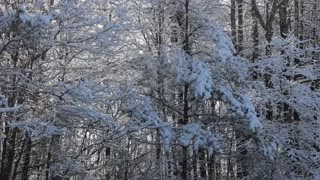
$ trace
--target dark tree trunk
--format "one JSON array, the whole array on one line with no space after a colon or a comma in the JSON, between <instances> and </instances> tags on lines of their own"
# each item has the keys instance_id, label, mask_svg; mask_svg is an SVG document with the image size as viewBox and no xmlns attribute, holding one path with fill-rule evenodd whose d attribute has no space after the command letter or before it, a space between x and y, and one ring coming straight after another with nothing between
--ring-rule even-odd
<instances>
[{"instance_id":1,"label":"dark tree trunk","mask_svg":"<svg viewBox=\"0 0 320 180\"><path fill-rule=\"evenodd\" d=\"M243 0L237 0L238 19L238 39L237 37L238 41L237 45L238 49L237 48L239 54L240 53L243 51L243 41L244 37L243 30L243 22L244 24L243 15Z\"/></svg>"},{"instance_id":2,"label":"dark tree trunk","mask_svg":"<svg viewBox=\"0 0 320 180\"><path fill-rule=\"evenodd\" d=\"M15 155L16 137L17 133L18 130L15 128L11 130L9 127L6 127L5 131L6 137L4 141L3 142L3 150L1 166L1 170L0 179L7 180L11 179L10 178L11 173L13 165L13 163Z\"/></svg>"},{"instance_id":3,"label":"dark tree trunk","mask_svg":"<svg viewBox=\"0 0 320 180\"><path fill-rule=\"evenodd\" d=\"M205 179L207 175L206 172L206 163L205 150L201 148L200 147L199 154L199 159L200 169L200 173L201 179Z\"/></svg>"},{"instance_id":4,"label":"dark tree trunk","mask_svg":"<svg viewBox=\"0 0 320 180\"><path fill-rule=\"evenodd\" d=\"M159 62L159 66L157 70L157 77L158 75L157 83L157 87L158 87L157 91L158 99L160 99L161 100L160 105L160 109L164 118L165 114L165 107L163 103L164 99L164 81L163 77L164 77L162 70L163 70L163 65L164 63L162 51L163 41L163 31L164 11L161 2L158 2L157 8L156 11L158 12L154 13L158 16L153 18L157 21L156 34L156 38L155 45L157 49L157 57ZM161 158L162 153L161 152L161 143L160 141L161 135L159 130L157 130L156 135L156 160L158 177L162 177Z\"/></svg>"},{"instance_id":5,"label":"dark tree trunk","mask_svg":"<svg viewBox=\"0 0 320 180\"><path fill-rule=\"evenodd\" d=\"M237 37L236 24L236 0L231 0L231 11L230 15L231 27L231 32L232 40L235 46L235 49L238 49L237 44L237 39L236 35Z\"/></svg>"},{"instance_id":6,"label":"dark tree trunk","mask_svg":"<svg viewBox=\"0 0 320 180\"><path fill-rule=\"evenodd\" d=\"M282 2L279 9L280 30L280 34L283 39L286 39L288 35L289 26L288 21L288 12L287 8L289 1L290 0L282 0Z\"/></svg>"},{"instance_id":7,"label":"dark tree trunk","mask_svg":"<svg viewBox=\"0 0 320 180\"><path fill-rule=\"evenodd\" d=\"M25 152L24 161L22 169L21 180L27 180L28 178L28 173L30 161L31 152L32 144L31 138L28 133L29 132L26 132L25 143L26 143L26 147Z\"/></svg>"},{"instance_id":8,"label":"dark tree trunk","mask_svg":"<svg viewBox=\"0 0 320 180\"><path fill-rule=\"evenodd\" d=\"M197 163L198 165L198 155L197 151L194 150L193 153L192 165L193 173L193 180L197 180L198 178Z\"/></svg>"},{"instance_id":9,"label":"dark tree trunk","mask_svg":"<svg viewBox=\"0 0 320 180\"><path fill-rule=\"evenodd\" d=\"M318 11L319 13L318 6L318 0L314 0L313 4L312 17L312 21L314 24L312 31L313 48L316 49L320 45L319 42L319 33L318 33L320 30L318 24L319 24L318 19ZM312 59L315 60L319 59L319 55L320 53L318 51L314 50L312 53Z\"/></svg>"},{"instance_id":10,"label":"dark tree trunk","mask_svg":"<svg viewBox=\"0 0 320 180\"><path fill-rule=\"evenodd\" d=\"M303 19L300 19L299 24L299 36L300 44L299 48L302 49L304 49L304 32L305 34L304 29L304 23ZM298 16L302 17L304 16L304 12L305 4L303 0L300 0L300 15Z\"/></svg>"},{"instance_id":11,"label":"dark tree trunk","mask_svg":"<svg viewBox=\"0 0 320 180\"><path fill-rule=\"evenodd\" d=\"M49 164L51 160L54 164L60 163L59 162L59 158L58 158L60 150L60 135L54 135L52 138L51 146L50 151L48 155L48 162ZM53 180L61 180L62 178L58 175L55 174L52 170L48 169L46 170L49 171L50 171L50 179ZM50 168L50 163L49 165Z\"/></svg>"},{"instance_id":12,"label":"dark tree trunk","mask_svg":"<svg viewBox=\"0 0 320 180\"><path fill-rule=\"evenodd\" d=\"M255 63L260 55L258 45L259 47L259 31L258 26L259 22L255 11L253 7L251 7L251 13L253 22L252 31L253 48L252 57L252 63ZM253 70L252 73L252 79L256 80L261 74L255 70Z\"/></svg>"},{"instance_id":13,"label":"dark tree trunk","mask_svg":"<svg viewBox=\"0 0 320 180\"><path fill-rule=\"evenodd\" d=\"M215 157L213 154L212 156L208 156L207 158L208 164L208 179L210 180L214 180L216 179L216 175L215 172L216 174L215 167Z\"/></svg>"},{"instance_id":14,"label":"dark tree trunk","mask_svg":"<svg viewBox=\"0 0 320 180\"><path fill-rule=\"evenodd\" d=\"M299 37L299 21L300 23L299 16L299 8L300 10L299 5L299 0L294 0L294 33L297 38Z\"/></svg>"},{"instance_id":15,"label":"dark tree trunk","mask_svg":"<svg viewBox=\"0 0 320 180\"><path fill-rule=\"evenodd\" d=\"M189 14L188 16L189 8L189 0L185 0L185 16L184 14L185 19L184 23L184 27L182 27L184 34L184 39L183 50L184 50L186 54L190 55L190 50L191 50L189 42ZM188 94L189 90L189 84L187 83L184 84L183 93L183 119L181 124L185 126L188 122L189 106ZM188 171L189 173L188 164L188 147L183 147L182 150L182 157L181 168L182 166L181 176L184 180L188 179Z\"/></svg>"},{"instance_id":16,"label":"dark tree trunk","mask_svg":"<svg viewBox=\"0 0 320 180\"><path fill-rule=\"evenodd\" d=\"M268 20L270 19L270 1L267 1L266 6L266 27L265 31L266 29L265 37L267 41L267 43L271 43L273 34L272 21ZM266 55L271 55L271 45L267 44L266 49ZM268 81L267 79L266 81Z\"/></svg>"}]
</instances>

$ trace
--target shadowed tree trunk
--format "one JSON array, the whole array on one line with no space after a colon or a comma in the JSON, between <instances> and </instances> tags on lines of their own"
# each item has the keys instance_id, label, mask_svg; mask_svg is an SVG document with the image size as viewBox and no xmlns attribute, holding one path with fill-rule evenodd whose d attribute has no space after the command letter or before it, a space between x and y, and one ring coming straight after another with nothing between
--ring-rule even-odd
<instances>
[{"instance_id":1,"label":"shadowed tree trunk","mask_svg":"<svg viewBox=\"0 0 320 180\"><path fill-rule=\"evenodd\" d=\"M282 0L282 2L279 8L279 16L280 24L279 22L280 26L280 34L283 39L286 39L288 35L289 26L288 21L288 12L287 8L288 6L289 0Z\"/></svg>"},{"instance_id":2,"label":"shadowed tree trunk","mask_svg":"<svg viewBox=\"0 0 320 180\"><path fill-rule=\"evenodd\" d=\"M189 8L189 0L185 0L184 7L184 22L180 28L182 28L183 36L184 34L183 39L184 39L183 44L182 44L184 52L188 55L190 55L189 33L189 14L188 16ZM189 84L184 82L184 86L182 90L183 100L183 115L181 125L185 125L188 123L189 111L189 102L188 98L189 88ZM183 146L185 147L182 147L182 154L181 169L182 167L181 174L181 178L185 180L188 179L189 170L188 167L188 147Z\"/></svg>"},{"instance_id":3,"label":"shadowed tree trunk","mask_svg":"<svg viewBox=\"0 0 320 180\"><path fill-rule=\"evenodd\" d=\"M14 162L16 147L16 138L18 133L18 129L9 127L9 123L14 117L15 119L14 113L8 113L4 123L5 129L5 136L6 136L2 144L3 145L2 150L1 164L0 175L0 179L6 180L10 178ZM22 95L18 89L18 78L15 74L10 78L11 82L11 86L12 88L8 95L8 105L9 107L13 107L17 104L22 104L24 100L21 95ZM13 64L13 68L17 68L18 66L18 58L19 54L17 49L16 52L12 54L11 55L12 62ZM21 97L18 96L20 95Z\"/></svg>"},{"instance_id":4,"label":"shadowed tree trunk","mask_svg":"<svg viewBox=\"0 0 320 180\"><path fill-rule=\"evenodd\" d=\"M304 32L305 34L304 29L304 21L301 17L300 19L299 24L299 35L300 45L300 49L304 49ZM302 0L300 0L300 12L299 16L302 17L304 16L304 14L305 2Z\"/></svg>"},{"instance_id":5,"label":"shadowed tree trunk","mask_svg":"<svg viewBox=\"0 0 320 180\"><path fill-rule=\"evenodd\" d=\"M237 47L238 53L242 54L241 53L243 50L243 41L244 37L243 30L243 22L244 24L243 15L243 0L237 0L238 19L238 25L237 29L238 31L237 41L238 39Z\"/></svg>"},{"instance_id":6,"label":"shadowed tree trunk","mask_svg":"<svg viewBox=\"0 0 320 180\"><path fill-rule=\"evenodd\" d=\"M22 169L21 180L27 180L28 178L28 173L30 161L31 152L32 144L31 138L28 133L27 131L25 137L26 146L24 158L24 161Z\"/></svg>"},{"instance_id":7,"label":"shadowed tree trunk","mask_svg":"<svg viewBox=\"0 0 320 180\"><path fill-rule=\"evenodd\" d=\"M200 175L201 179L203 179L207 177L206 168L206 153L204 149L202 148L200 148L199 153L199 157L200 171Z\"/></svg>"},{"instance_id":8,"label":"shadowed tree trunk","mask_svg":"<svg viewBox=\"0 0 320 180\"><path fill-rule=\"evenodd\" d=\"M17 132L19 130L15 129L17 128L11 129L8 127L6 127L5 130L6 137L4 141L3 142L3 151L1 160L1 170L0 179L6 180L10 179L12 168L15 155L16 138Z\"/></svg>"},{"instance_id":9,"label":"shadowed tree trunk","mask_svg":"<svg viewBox=\"0 0 320 180\"><path fill-rule=\"evenodd\" d=\"M237 38L236 23L236 0L231 0L231 11L230 16L231 28L231 32L232 40L235 46L235 49L238 49L237 44Z\"/></svg>"},{"instance_id":10,"label":"shadowed tree trunk","mask_svg":"<svg viewBox=\"0 0 320 180\"><path fill-rule=\"evenodd\" d=\"M259 46L259 38L258 19L253 7L251 7L251 13L253 21L252 31L253 47L252 62L255 63L260 54L259 51L258 44ZM255 73L253 78L255 79L257 78L257 74Z\"/></svg>"}]
</instances>

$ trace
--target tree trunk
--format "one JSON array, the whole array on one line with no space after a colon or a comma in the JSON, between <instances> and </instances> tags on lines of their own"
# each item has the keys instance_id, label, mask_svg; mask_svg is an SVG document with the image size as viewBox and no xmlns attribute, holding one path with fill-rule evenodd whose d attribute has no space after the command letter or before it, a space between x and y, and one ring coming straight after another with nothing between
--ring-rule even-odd
<instances>
[{"instance_id":1,"label":"tree trunk","mask_svg":"<svg viewBox=\"0 0 320 180\"><path fill-rule=\"evenodd\" d=\"M280 34L283 39L286 39L288 35L289 26L288 21L288 13L287 8L289 1L290 0L282 0L282 3L279 9L279 18L280 24L279 22L280 26Z\"/></svg>"},{"instance_id":2,"label":"tree trunk","mask_svg":"<svg viewBox=\"0 0 320 180\"><path fill-rule=\"evenodd\" d=\"M161 100L160 105L160 109L164 118L165 114L165 107L163 103L164 93L164 86L163 71L162 73L163 68L164 60L162 56L163 32L164 11L161 2L158 2L156 13L157 18L155 17L156 22L157 20L156 34L156 38L155 45L157 48L157 57L159 62L159 66L157 70L157 74L158 78L157 83L158 90L157 95L158 93L158 98ZM161 156L161 135L159 130L157 130L156 135L156 162L158 177L162 177Z\"/></svg>"},{"instance_id":3,"label":"tree trunk","mask_svg":"<svg viewBox=\"0 0 320 180\"><path fill-rule=\"evenodd\" d=\"M238 49L237 48L239 54L240 53L243 51L243 41L244 37L243 32L243 22L244 24L243 15L243 0L237 0L238 16L238 39L237 37L238 41L237 45Z\"/></svg>"},{"instance_id":4,"label":"tree trunk","mask_svg":"<svg viewBox=\"0 0 320 180\"><path fill-rule=\"evenodd\" d=\"M319 32L318 34L319 30L320 30L318 25L320 25L318 21L318 17L317 16L319 11L318 10L318 0L314 0L313 8L312 13L312 17L313 17L312 21L314 24L314 28L313 26L312 33L313 46L314 50L315 48L316 50L319 45ZM315 60L319 59L319 55L320 53L315 50L312 53L312 59Z\"/></svg>"},{"instance_id":5,"label":"tree trunk","mask_svg":"<svg viewBox=\"0 0 320 180\"><path fill-rule=\"evenodd\" d=\"M299 35L299 21L300 23L299 16L299 12L300 14L299 9L300 9L299 6L299 0L294 0L294 31L295 37L297 37L298 39Z\"/></svg>"},{"instance_id":6,"label":"tree trunk","mask_svg":"<svg viewBox=\"0 0 320 180\"><path fill-rule=\"evenodd\" d=\"M237 44L237 39L236 35L237 37L236 26L236 0L231 0L231 11L230 15L231 27L231 32L232 40L235 46L235 49L238 49Z\"/></svg>"},{"instance_id":7,"label":"tree trunk","mask_svg":"<svg viewBox=\"0 0 320 180\"><path fill-rule=\"evenodd\" d=\"M200 175L201 179L205 179L207 177L206 168L206 163L205 150L202 148L200 148L199 153L199 157L200 171Z\"/></svg>"},{"instance_id":8,"label":"tree trunk","mask_svg":"<svg viewBox=\"0 0 320 180\"><path fill-rule=\"evenodd\" d=\"M56 164L59 163L59 159L58 155L59 157L60 147L60 135L55 135L52 137L52 141L50 146L51 146L50 150L50 154L48 154L48 163L50 163L50 160L54 163ZM55 174L56 173L49 169L46 170L51 173L50 175L50 179L53 180L61 180L61 178L60 176Z\"/></svg>"},{"instance_id":9,"label":"tree trunk","mask_svg":"<svg viewBox=\"0 0 320 180\"><path fill-rule=\"evenodd\" d=\"M197 180L198 178L197 163L198 165L198 154L196 150L194 150L193 153L192 165L193 173L193 180Z\"/></svg>"},{"instance_id":10,"label":"tree trunk","mask_svg":"<svg viewBox=\"0 0 320 180\"><path fill-rule=\"evenodd\" d=\"M259 31L258 27L259 23L256 12L255 11L253 7L254 6L251 6L251 14L253 22L252 31L253 48L252 57L252 63L255 63L260 55L258 45L259 47ZM252 79L256 80L259 76L262 76L255 70L253 70L252 75ZM254 3L253 0L251 2L252 4Z\"/></svg>"},{"instance_id":11,"label":"tree trunk","mask_svg":"<svg viewBox=\"0 0 320 180\"><path fill-rule=\"evenodd\" d=\"M2 157L1 168L0 179L7 180L11 179L10 178L11 173L13 165L13 163L15 155L15 149L17 130L18 132L17 128L12 129L12 130L8 127L5 128L5 133L6 137L4 141L3 142L3 152Z\"/></svg>"},{"instance_id":12,"label":"tree trunk","mask_svg":"<svg viewBox=\"0 0 320 180\"><path fill-rule=\"evenodd\" d=\"M266 46L266 55L271 55L271 45L268 43L271 43L273 34L272 21L268 20L270 19L270 1L267 1L266 6L266 27L265 31L266 29L265 37L267 41L268 44Z\"/></svg>"},{"instance_id":13,"label":"tree trunk","mask_svg":"<svg viewBox=\"0 0 320 180\"><path fill-rule=\"evenodd\" d=\"M302 49L304 49L304 32L305 34L304 29L304 23L303 18L301 18L299 22L299 36L300 44L299 48ZM298 16L303 17L304 16L304 12L305 4L303 0L300 0L300 15Z\"/></svg>"},{"instance_id":14,"label":"tree trunk","mask_svg":"<svg viewBox=\"0 0 320 180\"><path fill-rule=\"evenodd\" d=\"M24 159L24 163L22 169L21 180L27 180L28 178L28 173L30 161L31 152L32 144L31 138L28 133L27 131L26 134L25 140L26 144L26 147Z\"/></svg>"},{"instance_id":15,"label":"tree trunk","mask_svg":"<svg viewBox=\"0 0 320 180\"><path fill-rule=\"evenodd\" d=\"M190 55L189 33L189 14L188 16L189 8L189 0L185 0L185 13L184 28L182 25L182 29L184 34L184 38L183 50L184 50L186 54ZM182 93L183 91L183 114L182 125L186 125L188 123L189 105L188 99L189 85L188 83L185 83L184 86ZM186 180L187 178L188 180L188 147L183 147L182 150L182 159L183 157L181 164L182 169L181 174L182 179Z\"/></svg>"},{"instance_id":16,"label":"tree trunk","mask_svg":"<svg viewBox=\"0 0 320 180\"><path fill-rule=\"evenodd\" d=\"M207 156L208 166L208 180L214 180L216 179L216 175L215 172L216 174L215 168L216 170L215 165L215 156L213 155L209 156ZM208 152L207 155L209 155Z\"/></svg>"}]
</instances>

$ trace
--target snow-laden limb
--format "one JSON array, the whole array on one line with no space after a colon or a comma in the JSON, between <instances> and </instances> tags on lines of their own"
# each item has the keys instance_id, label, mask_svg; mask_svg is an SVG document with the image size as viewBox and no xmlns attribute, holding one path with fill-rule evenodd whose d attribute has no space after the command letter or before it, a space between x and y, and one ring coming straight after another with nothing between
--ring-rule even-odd
<instances>
[{"instance_id":1,"label":"snow-laden limb","mask_svg":"<svg viewBox=\"0 0 320 180\"><path fill-rule=\"evenodd\" d=\"M171 56L173 65L171 68L171 70L174 76L177 83L188 82L190 81L191 68L190 64L191 59L190 58L184 51L178 50L171 54Z\"/></svg>"},{"instance_id":2,"label":"snow-laden limb","mask_svg":"<svg viewBox=\"0 0 320 180\"><path fill-rule=\"evenodd\" d=\"M181 145L185 147L192 146L194 150L199 150L199 148L203 148L208 150L210 156L221 147L221 140L219 136L217 134L213 133L209 130L205 130L200 124L196 123L191 123L181 127L181 132L177 135L177 140Z\"/></svg>"},{"instance_id":3,"label":"snow-laden limb","mask_svg":"<svg viewBox=\"0 0 320 180\"><path fill-rule=\"evenodd\" d=\"M8 103L6 98L4 98L6 97L0 94L0 113L16 112L20 110L23 106L24 105L17 105L13 107L8 107Z\"/></svg>"},{"instance_id":4,"label":"snow-laden limb","mask_svg":"<svg viewBox=\"0 0 320 180\"><path fill-rule=\"evenodd\" d=\"M207 65L201 61L200 61L194 60L196 61L192 61L192 70L190 76L190 83L191 87L194 92L194 96L197 98L202 98L205 100L209 99L212 95L213 85L212 75Z\"/></svg>"},{"instance_id":5,"label":"snow-laden limb","mask_svg":"<svg viewBox=\"0 0 320 180\"><path fill-rule=\"evenodd\" d=\"M64 119L69 118L74 118L81 119L84 124L98 123L102 125L110 128L114 130L119 127L119 124L115 123L111 115L104 112L97 107L97 104L105 103L107 106L109 93L108 89L104 86L92 81L87 81L77 80L77 81L65 83L59 83L54 92L58 96L65 101L65 104L61 105L57 108L57 113L60 117Z\"/></svg>"},{"instance_id":6,"label":"snow-laden limb","mask_svg":"<svg viewBox=\"0 0 320 180\"><path fill-rule=\"evenodd\" d=\"M175 78L177 83L185 83L189 84L193 93L194 97L205 100L209 99L212 95L212 90L213 84L212 75L209 68L206 63L196 59L191 59L191 57L185 53L181 51L179 51L175 54L173 54L173 65L171 69L172 73L172 75L176 77Z\"/></svg>"},{"instance_id":7,"label":"snow-laden limb","mask_svg":"<svg viewBox=\"0 0 320 180\"><path fill-rule=\"evenodd\" d=\"M22 105L18 105L13 107L8 107L0 108L0 113L15 112L16 112L23 107Z\"/></svg>"},{"instance_id":8,"label":"snow-laden limb","mask_svg":"<svg viewBox=\"0 0 320 180\"><path fill-rule=\"evenodd\" d=\"M281 145L281 143L278 138L274 135L270 136L264 135L264 137L259 137L260 139L261 144L260 150L261 148L265 156L269 157L272 160L274 160L279 152Z\"/></svg>"},{"instance_id":9,"label":"snow-laden limb","mask_svg":"<svg viewBox=\"0 0 320 180\"><path fill-rule=\"evenodd\" d=\"M217 89L222 95L225 101L230 105L231 109L239 115L239 116L244 117L249 120L249 125L250 129L254 132L260 131L262 129L262 125L260 121L258 120L257 116L256 111L253 105L250 101L245 95L241 95L233 94L231 90L230 89L226 87L221 86L219 87L221 88Z\"/></svg>"},{"instance_id":10,"label":"snow-laden limb","mask_svg":"<svg viewBox=\"0 0 320 180\"><path fill-rule=\"evenodd\" d=\"M66 105L67 106L63 106L58 109L59 110L58 115L62 117L63 118L75 118L86 119L87 121L82 122L85 124L91 124L98 123L107 127L110 127L111 129L115 129L119 126L113 120L113 119L110 115L100 112L92 107L90 107L79 105L72 106Z\"/></svg>"},{"instance_id":11,"label":"snow-laden limb","mask_svg":"<svg viewBox=\"0 0 320 180\"><path fill-rule=\"evenodd\" d=\"M213 22L209 20L205 19L204 24L205 29L208 39L215 45L211 54L210 60L215 64L209 68L212 68L213 82L214 86L212 91L222 96L222 98L238 116L245 118L249 123L249 128L254 132L258 132L263 128L262 124L258 118L254 105L248 97L249 89L247 84L245 84L248 79L249 75L249 71L248 64L245 59L235 56L235 50L232 42L229 36L228 36Z\"/></svg>"},{"instance_id":12,"label":"snow-laden limb","mask_svg":"<svg viewBox=\"0 0 320 180\"><path fill-rule=\"evenodd\" d=\"M233 55L235 52L234 46L229 36L225 33L213 22L208 20L204 20L203 24L205 27L208 39L210 39L210 41L214 42L216 47L212 53L213 53L212 56L217 56L221 63L226 64L224 63L228 63L234 58Z\"/></svg>"},{"instance_id":13,"label":"snow-laden limb","mask_svg":"<svg viewBox=\"0 0 320 180\"><path fill-rule=\"evenodd\" d=\"M136 131L144 129L158 129L160 133L162 141L163 146L166 151L168 151L174 138L174 133L170 124L163 122L156 112L153 109L150 98L146 97L148 98L144 98L144 100L142 104L137 106L136 107L131 109L127 109L128 112L129 110L132 114L131 121L129 124L129 128L128 126L129 131Z\"/></svg>"},{"instance_id":14,"label":"snow-laden limb","mask_svg":"<svg viewBox=\"0 0 320 180\"><path fill-rule=\"evenodd\" d=\"M18 128L27 132L34 139L40 138L43 137L51 137L55 135L59 135L67 131L65 128L60 128L56 126L52 123L48 122L41 122L32 121L28 122L14 122L9 124L10 127L13 128Z\"/></svg>"}]
</instances>

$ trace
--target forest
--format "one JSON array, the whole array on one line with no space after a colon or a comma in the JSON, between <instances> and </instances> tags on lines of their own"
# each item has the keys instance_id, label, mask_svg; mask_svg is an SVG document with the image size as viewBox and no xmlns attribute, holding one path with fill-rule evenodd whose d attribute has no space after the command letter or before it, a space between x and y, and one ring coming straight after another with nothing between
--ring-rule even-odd
<instances>
[{"instance_id":1,"label":"forest","mask_svg":"<svg viewBox=\"0 0 320 180\"><path fill-rule=\"evenodd\" d=\"M320 180L320 0L0 0L0 180Z\"/></svg>"}]
</instances>

